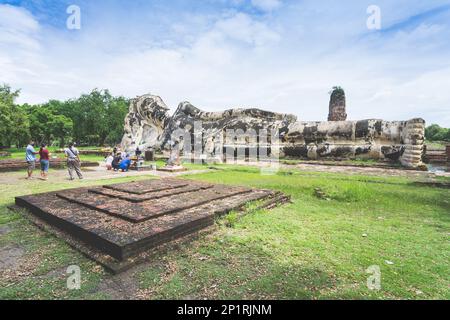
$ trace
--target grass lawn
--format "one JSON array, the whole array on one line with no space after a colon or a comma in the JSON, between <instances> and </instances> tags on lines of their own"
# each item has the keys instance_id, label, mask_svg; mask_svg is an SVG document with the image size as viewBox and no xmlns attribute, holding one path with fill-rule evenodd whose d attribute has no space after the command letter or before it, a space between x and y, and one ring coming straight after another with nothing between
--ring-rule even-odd
<instances>
[{"instance_id":1,"label":"grass lawn","mask_svg":"<svg viewBox=\"0 0 450 320\"><path fill-rule=\"evenodd\" d=\"M450 275L450 190L415 186L406 178L373 177L293 171L282 171L272 176L261 175L258 169L249 167L217 166L218 170L185 178L214 182L280 190L292 196L292 203L270 210L253 211L242 217L234 213L217 221L213 232L200 235L198 239L181 245L169 252L159 253L145 265L128 273L127 277L111 275L61 241L37 229L18 214L7 210L6 205L13 203L14 196L73 187L72 183L45 184L38 181L25 182L21 185L10 185L0 193L0 227L10 231L0 235L0 247L23 247L24 261L17 272L0 274L0 299L57 298L110 298L112 294L105 284L121 280L138 297L157 299L195 298L256 299L278 298L285 299L450 299L449 279ZM80 290L67 290L65 269L72 264L80 265L82 272L82 285ZM367 268L375 264L381 269L381 291L372 291L367 288ZM115 183L137 178L77 182L77 187L95 184ZM320 188L326 196L326 200L315 196L315 188Z\"/></svg>"},{"instance_id":2,"label":"grass lawn","mask_svg":"<svg viewBox=\"0 0 450 320\"><path fill-rule=\"evenodd\" d=\"M8 149L3 150L9 152L10 151L11 155L10 157L6 157L0 158L0 160L13 159L25 159L25 148L12 148ZM85 161L103 161L105 157L93 155L81 155L81 159ZM62 149L58 147L47 147L51 154L52 152L52 157L55 156L59 158L64 158L64 154L62 153L56 153L57 150ZM93 147L80 147L79 150L88 150L92 148ZM34 150L39 151L39 147L37 145ZM37 155L37 158L39 158L39 155Z\"/></svg>"},{"instance_id":3,"label":"grass lawn","mask_svg":"<svg viewBox=\"0 0 450 320\"><path fill-rule=\"evenodd\" d=\"M425 143L429 149L440 149L445 150L446 146L449 145L450 145L450 142L442 141L436 141L432 142L430 141L426 141Z\"/></svg>"}]
</instances>

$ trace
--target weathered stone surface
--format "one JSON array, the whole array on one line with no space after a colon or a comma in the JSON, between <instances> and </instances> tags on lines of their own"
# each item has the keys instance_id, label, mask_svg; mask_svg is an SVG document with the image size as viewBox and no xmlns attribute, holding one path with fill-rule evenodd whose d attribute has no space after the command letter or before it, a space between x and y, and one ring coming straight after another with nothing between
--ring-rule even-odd
<instances>
[{"instance_id":1,"label":"weathered stone surface","mask_svg":"<svg viewBox=\"0 0 450 320\"><path fill-rule=\"evenodd\" d=\"M214 223L215 217L241 207L253 200L285 199L285 195L280 198L280 193L269 190L262 190L189 181L186 187L186 180L153 180L113 185L108 187L82 188L20 197L16 197L16 205L28 209L36 217L96 249L120 261L138 254L148 249L201 229ZM167 189L172 184L174 189ZM138 190L146 191L138 194Z\"/></svg>"},{"instance_id":2,"label":"weathered stone surface","mask_svg":"<svg viewBox=\"0 0 450 320\"><path fill-rule=\"evenodd\" d=\"M345 92L336 89L331 96L330 107L330 121L308 122L298 121L294 115L276 113L255 109L233 109L222 112L204 112L188 102L181 103L173 116L169 117L164 103L157 97L147 95L133 100L130 106L130 113L127 119L126 132L123 142L123 147L131 151L137 143L144 148L151 147L169 150L169 143L175 141L184 154L184 159L207 159L215 161L228 161L238 159L258 158L261 152L291 157L312 159L331 158L359 158L382 159L398 162L408 167L419 167L422 163L425 123L423 119L414 119L407 121L386 121L374 119L355 121L344 121L347 116L345 112ZM277 132L277 140L269 139L262 141L257 137L262 131ZM143 136L149 136L153 139L142 139ZM146 107L145 117L141 115ZM227 134L231 130L234 135Z\"/></svg>"},{"instance_id":3,"label":"weathered stone surface","mask_svg":"<svg viewBox=\"0 0 450 320\"><path fill-rule=\"evenodd\" d=\"M168 113L169 109L160 97L148 94L149 95L144 95L131 100L130 105L129 112L125 119L124 134L122 141L122 147L126 150L134 150L137 146L142 150L151 147L158 146L166 125L166 122L170 117Z\"/></svg>"},{"instance_id":4,"label":"weathered stone surface","mask_svg":"<svg viewBox=\"0 0 450 320\"><path fill-rule=\"evenodd\" d=\"M346 102L345 93L343 89L341 88L334 88L334 89L331 94L330 98L329 109L328 121L346 121L347 119L346 108Z\"/></svg>"}]
</instances>

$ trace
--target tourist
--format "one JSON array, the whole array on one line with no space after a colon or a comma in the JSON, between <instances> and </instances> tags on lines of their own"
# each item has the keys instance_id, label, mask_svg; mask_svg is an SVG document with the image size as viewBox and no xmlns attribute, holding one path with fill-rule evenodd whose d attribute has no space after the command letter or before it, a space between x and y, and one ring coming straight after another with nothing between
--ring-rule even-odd
<instances>
[{"instance_id":1,"label":"tourist","mask_svg":"<svg viewBox=\"0 0 450 320\"><path fill-rule=\"evenodd\" d=\"M117 147L114 147L113 149L112 156L115 157L117 153L118 150Z\"/></svg>"},{"instance_id":2,"label":"tourist","mask_svg":"<svg viewBox=\"0 0 450 320\"><path fill-rule=\"evenodd\" d=\"M128 171L131 164L131 159L129 155L126 155L125 159L123 159L120 163L119 168L123 171L121 172L126 172Z\"/></svg>"},{"instance_id":3,"label":"tourist","mask_svg":"<svg viewBox=\"0 0 450 320\"><path fill-rule=\"evenodd\" d=\"M83 176L81 170L81 161L79 155L79 151L75 148L73 143L70 143L68 148L65 149L65 155L67 159L67 163L69 175L69 180L74 180L73 173L74 169L77 174L79 178L79 179L83 179Z\"/></svg>"},{"instance_id":4,"label":"tourist","mask_svg":"<svg viewBox=\"0 0 450 320\"><path fill-rule=\"evenodd\" d=\"M117 171L119 170L119 166L121 161L121 156L117 154L114 157L114 158L111 164L113 169L115 170L113 171Z\"/></svg>"},{"instance_id":5,"label":"tourist","mask_svg":"<svg viewBox=\"0 0 450 320\"><path fill-rule=\"evenodd\" d=\"M32 179L33 169L34 171L36 163L36 159L35 155L39 153L35 151L34 147L35 143L34 141L30 141L26 149L26 161L28 165L27 172L28 174L27 179Z\"/></svg>"},{"instance_id":6,"label":"tourist","mask_svg":"<svg viewBox=\"0 0 450 320\"><path fill-rule=\"evenodd\" d=\"M139 158L142 154L142 152L139 148L138 146L135 151L135 155L137 158L138 160Z\"/></svg>"},{"instance_id":7,"label":"tourist","mask_svg":"<svg viewBox=\"0 0 450 320\"><path fill-rule=\"evenodd\" d=\"M114 161L114 157L112 155L108 155L110 156L106 157L105 162L106 162L106 166L107 170L111 170L112 168L112 162Z\"/></svg>"},{"instance_id":8,"label":"tourist","mask_svg":"<svg viewBox=\"0 0 450 320\"><path fill-rule=\"evenodd\" d=\"M48 176L50 154L48 149L47 148L46 144L43 143L39 151L40 159L41 174L41 179L46 180L48 180L47 176Z\"/></svg>"}]
</instances>

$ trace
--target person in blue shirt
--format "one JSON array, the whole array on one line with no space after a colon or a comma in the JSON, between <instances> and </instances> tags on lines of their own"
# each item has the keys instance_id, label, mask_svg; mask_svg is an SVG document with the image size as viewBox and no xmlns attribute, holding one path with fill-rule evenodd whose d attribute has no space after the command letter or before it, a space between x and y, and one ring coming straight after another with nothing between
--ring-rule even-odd
<instances>
[{"instance_id":1,"label":"person in blue shirt","mask_svg":"<svg viewBox=\"0 0 450 320\"><path fill-rule=\"evenodd\" d=\"M36 157L35 155L39 153L35 151L34 147L35 143L34 141L30 141L26 149L26 161L28 165L27 171L28 177L27 175L27 179L32 179L33 170L35 169L36 163Z\"/></svg>"},{"instance_id":2,"label":"person in blue shirt","mask_svg":"<svg viewBox=\"0 0 450 320\"><path fill-rule=\"evenodd\" d=\"M121 161L119 165L119 169L123 170L122 171L122 172L126 172L128 171L131 164L131 160L128 154L126 157L126 158Z\"/></svg>"}]
</instances>

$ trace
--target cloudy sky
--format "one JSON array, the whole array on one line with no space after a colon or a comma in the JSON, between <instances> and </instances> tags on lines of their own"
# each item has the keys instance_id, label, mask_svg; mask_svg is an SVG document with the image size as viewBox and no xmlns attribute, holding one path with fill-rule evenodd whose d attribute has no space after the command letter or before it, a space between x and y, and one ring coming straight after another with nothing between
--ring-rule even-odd
<instances>
[{"instance_id":1,"label":"cloudy sky","mask_svg":"<svg viewBox=\"0 0 450 320\"><path fill-rule=\"evenodd\" d=\"M382 118L388 120L403 120L421 116L428 122L450 127L450 2L441 0L345 0L341 1L283 0L149 0L130 1L100 0L93 1L0 0L0 82L22 90L19 102L40 103L48 100L74 98L95 88L109 88L113 94L133 97L146 93L159 94L173 110L182 101L188 101L205 110L212 111L235 107L257 107L273 111L293 113L301 120L325 120L328 112L329 90L336 85L342 86L347 92L347 110L350 119ZM77 5L81 11L81 30L69 30L65 24L69 16L66 11L69 5ZM377 5L381 11L381 30L368 30L369 5Z\"/></svg>"}]
</instances>

